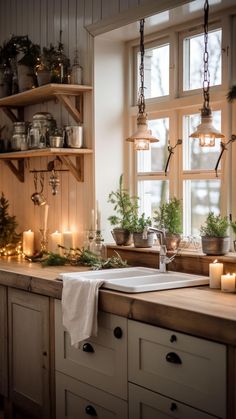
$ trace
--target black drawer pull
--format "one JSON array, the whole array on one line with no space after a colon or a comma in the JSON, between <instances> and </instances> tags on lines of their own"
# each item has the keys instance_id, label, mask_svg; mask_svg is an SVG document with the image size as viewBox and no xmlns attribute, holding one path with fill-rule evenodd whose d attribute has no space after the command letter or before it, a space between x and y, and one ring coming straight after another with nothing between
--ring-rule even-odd
<instances>
[{"instance_id":1,"label":"black drawer pull","mask_svg":"<svg viewBox=\"0 0 236 419\"><path fill-rule=\"evenodd\" d=\"M177 341L177 339L176 335L173 334L172 336L171 334L170 341L172 343Z\"/></svg>"},{"instance_id":2,"label":"black drawer pull","mask_svg":"<svg viewBox=\"0 0 236 419\"><path fill-rule=\"evenodd\" d=\"M120 327L116 327L113 332L114 336L118 339L122 339L121 338L123 334L122 329Z\"/></svg>"},{"instance_id":3,"label":"black drawer pull","mask_svg":"<svg viewBox=\"0 0 236 419\"><path fill-rule=\"evenodd\" d=\"M177 410L178 407L177 407L176 403L172 402L170 408L170 409L172 412Z\"/></svg>"},{"instance_id":4,"label":"black drawer pull","mask_svg":"<svg viewBox=\"0 0 236 419\"><path fill-rule=\"evenodd\" d=\"M86 406L85 410L86 414L90 415L91 416L97 416L97 413L94 407L90 405Z\"/></svg>"},{"instance_id":5,"label":"black drawer pull","mask_svg":"<svg viewBox=\"0 0 236 419\"><path fill-rule=\"evenodd\" d=\"M91 344L89 343L84 343L82 349L84 352L90 353L94 353L94 350Z\"/></svg>"},{"instance_id":6,"label":"black drawer pull","mask_svg":"<svg viewBox=\"0 0 236 419\"><path fill-rule=\"evenodd\" d=\"M179 355L174 352L169 352L166 356L166 361L171 363L178 364L182 364L181 357L180 359Z\"/></svg>"}]
</instances>

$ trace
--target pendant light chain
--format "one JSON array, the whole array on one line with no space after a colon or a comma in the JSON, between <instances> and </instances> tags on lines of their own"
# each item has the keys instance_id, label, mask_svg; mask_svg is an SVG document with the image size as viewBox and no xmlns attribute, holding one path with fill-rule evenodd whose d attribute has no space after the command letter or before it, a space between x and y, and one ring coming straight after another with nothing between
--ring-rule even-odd
<instances>
[{"instance_id":1,"label":"pendant light chain","mask_svg":"<svg viewBox=\"0 0 236 419\"><path fill-rule=\"evenodd\" d=\"M140 20L140 64L139 68L140 80L140 85L139 92L138 105L139 113L144 114L145 112L145 106L144 87L144 19Z\"/></svg>"},{"instance_id":2,"label":"pendant light chain","mask_svg":"<svg viewBox=\"0 0 236 419\"><path fill-rule=\"evenodd\" d=\"M204 42L205 46L204 53L204 75L203 88L203 92L204 102L203 107L205 111L209 109L209 102L210 98L209 95L210 79L210 75L208 65L209 54L208 51L208 23L209 5L208 0L206 0L204 6Z\"/></svg>"}]
</instances>

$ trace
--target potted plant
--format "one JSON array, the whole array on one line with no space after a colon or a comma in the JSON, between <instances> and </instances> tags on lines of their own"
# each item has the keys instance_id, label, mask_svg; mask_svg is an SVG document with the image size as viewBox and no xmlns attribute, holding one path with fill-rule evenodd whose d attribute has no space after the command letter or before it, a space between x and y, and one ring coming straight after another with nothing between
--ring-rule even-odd
<instances>
[{"instance_id":1,"label":"potted plant","mask_svg":"<svg viewBox=\"0 0 236 419\"><path fill-rule=\"evenodd\" d=\"M45 47L43 47L42 51L39 58L38 62L36 66L36 71L37 81L39 86L50 83L54 66L57 64L57 52L55 47L51 44L50 44L49 48Z\"/></svg>"},{"instance_id":2,"label":"potted plant","mask_svg":"<svg viewBox=\"0 0 236 419\"><path fill-rule=\"evenodd\" d=\"M114 205L114 210L116 213L116 215L111 215L108 219L113 227L114 226L112 233L114 239L117 245L130 245L132 241L132 236L130 230L131 221L133 214L137 212L138 204L137 205L138 199L136 196L131 197L129 193L123 186L123 175L121 175L119 181L119 186L117 190L110 193L108 197L108 202Z\"/></svg>"},{"instance_id":3,"label":"potted plant","mask_svg":"<svg viewBox=\"0 0 236 419\"><path fill-rule=\"evenodd\" d=\"M204 254L211 255L223 255L229 252L230 241L227 232L229 225L227 218L220 215L216 215L211 211L208 215L204 225L201 226L200 231L202 242L202 250Z\"/></svg>"},{"instance_id":4,"label":"potted plant","mask_svg":"<svg viewBox=\"0 0 236 419\"><path fill-rule=\"evenodd\" d=\"M167 250L175 250L178 248L181 238L180 234L182 233L182 204L180 200L175 197L166 202L162 204L159 209L154 212L154 216L153 218L155 223L155 227L161 230L164 230L165 234L164 244L166 245Z\"/></svg>"},{"instance_id":5,"label":"potted plant","mask_svg":"<svg viewBox=\"0 0 236 419\"><path fill-rule=\"evenodd\" d=\"M147 231L147 238L143 238L143 234L146 228L152 225L152 221L150 217L145 218L145 214L143 213L139 218L137 211L133 215L130 225L129 229L130 231L133 235L133 239L134 247L151 247L153 246L154 238L154 233L149 231Z\"/></svg>"}]
</instances>

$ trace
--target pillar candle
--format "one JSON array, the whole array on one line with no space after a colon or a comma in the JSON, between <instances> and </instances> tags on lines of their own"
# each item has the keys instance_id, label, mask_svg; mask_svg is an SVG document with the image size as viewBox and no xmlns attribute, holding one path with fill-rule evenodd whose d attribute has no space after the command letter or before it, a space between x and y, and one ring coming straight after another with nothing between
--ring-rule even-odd
<instances>
[{"instance_id":1,"label":"pillar candle","mask_svg":"<svg viewBox=\"0 0 236 419\"><path fill-rule=\"evenodd\" d=\"M74 247L73 233L69 231L63 232L63 236L62 234L63 240L63 245L66 249L70 250L69 249Z\"/></svg>"},{"instance_id":2,"label":"pillar candle","mask_svg":"<svg viewBox=\"0 0 236 419\"><path fill-rule=\"evenodd\" d=\"M61 233L57 231L56 231L50 235L50 247L51 251L55 253L59 253L59 250L58 245L61 245L61 241L62 237Z\"/></svg>"},{"instance_id":3,"label":"pillar candle","mask_svg":"<svg viewBox=\"0 0 236 419\"><path fill-rule=\"evenodd\" d=\"M234 292L236 291L235 286L235 274L229 274L229 273L226 275L222 275L221 278L221 290L225 292Z\"/></svg>"},{"instance_id":4,"label":"pillar candle","mask_svg":"<svg viewBox=\"0 0 236 419\"><path fill-rule=\"evenodd\" d=\"M223 274L223 263L218 263L218 261L216 259L213 263L209 264L209 278L210 278L209 282L210 288L221 288L221 277Z\"/></svg>"},{"instance_id":5,"label":"pillar candle","mask_svg":"<svg viewBox=\"0 0 236 419\"><path fill-rule=\"evenodd\" d=\"M33 232L30 230L23 232L23 253L27 256L32 256L34 253L34 232Z\"/></svg>"}]
</instances>

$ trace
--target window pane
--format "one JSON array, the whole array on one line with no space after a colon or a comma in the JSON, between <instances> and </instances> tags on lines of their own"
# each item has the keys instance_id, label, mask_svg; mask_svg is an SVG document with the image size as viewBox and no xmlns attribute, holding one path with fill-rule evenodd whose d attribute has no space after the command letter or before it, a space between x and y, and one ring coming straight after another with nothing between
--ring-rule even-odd
<instances>
[{"instance_id":1,"label":"window pane","mask_svg":"<svg viewBox=\"0 0 236 419\"><path fill-rule=\"evenodd\" d=\"M216 140L214 147L199 147L199 139L189 138L190 134L195 131L197 126L200 122L200 114L195 114L193 115L185 115L183 118L183 131L184 129L183 138L184 138L183 145L183 160L184 170L214 170L221 149L220 144L220 140ZM213 124L215 128L221 131L221 111L214 111L213 114Z\"/></svg>"},{"instance_id":2,"label":"window pane","mask_svg":"<svg viewBox=\"0 0 236 419\"><path fill-rule=\"evenodd\" d=\"M216 215L220 213L220 180L188 180L184 182L184 235L199 235L200 231L200 227L205 221L209 211L213 211Z\"/></svg>"},{"instance_id":3,"label":"window pane","mask_svg":"<svg viewBox=\"0 0 236 419\"><path fill-rule=\"evenodd\" d=\"M145 70L144 78L145 94L145 98L161 97L162 96L169 95L169 44L159 47L145 49L144 62L144 72ZM137 85L140 86L139 66L140 66L140 53L139 51L137 59L138 66L137 71L137 78L138 82Z\"/></svg>"},{"instance_id":4,"label":"window pane","mask_svg":"<svg viewBox=\"0 0 236 419\"><path fill-rule=\"evenodd\" d=\"M184 38L183 45L183 91L201 88L203 84L203 79L204 75L203 72L204 68L203 67L204 43L204 36L203 34L192 37ZM211 86L218 85L222 83L222 79L221 44L222 33L221 29L219 29L208 33L208 42L209 64L210 84Z\"/></svg>"},{"instance_id":5,"label":"window pane","mask_svg":"<svg viewBox=\"0 0 236 419\"><path fill-rule=\"evenodd\" d=\"M169 195L169 182L167 181L157 180L153 181L149 180L145 180L143 181L138 181L138 195L140 199L140 213L144 212L146 216L153 216L154 211L159 208L159 207L163 202L168 201Z\"/></svg>"},{"instance_id":6,"label":"window pane","mask_svg":"<svg viewBox=\"0 0 236 419\"><path fill-rule=\"evenodd\" d=\"M159 139L159 142L153 143L150 145L150 149L145 151L137 151L137 168L138 172L157 172L164 171L165 166L168 155L168 151L167 146L169 138L169 118L163 118L161 119L151 120L147 122L150 129L151 129L154 136Z\"/></svg>"}]
</instances>

